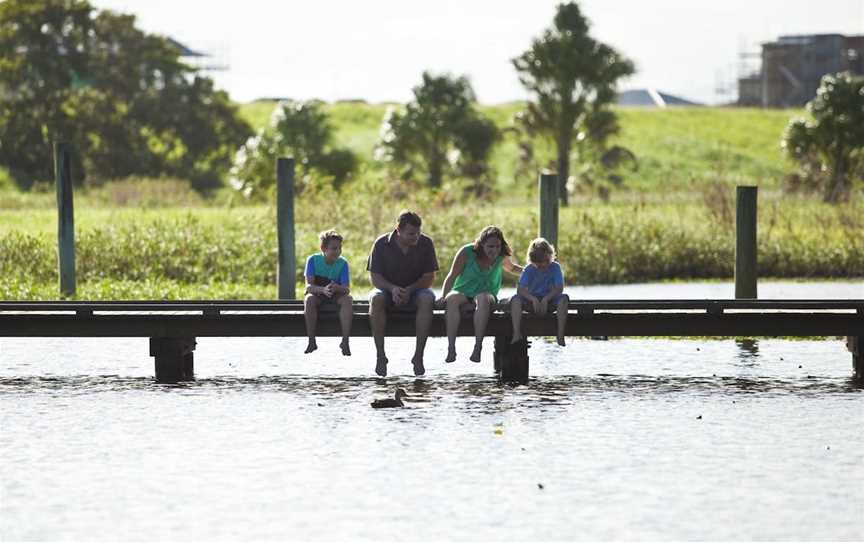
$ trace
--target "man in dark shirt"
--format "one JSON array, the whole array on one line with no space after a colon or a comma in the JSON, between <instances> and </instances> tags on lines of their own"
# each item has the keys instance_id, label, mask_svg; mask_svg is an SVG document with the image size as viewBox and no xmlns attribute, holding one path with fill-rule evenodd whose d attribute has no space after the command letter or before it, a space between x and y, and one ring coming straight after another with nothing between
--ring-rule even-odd
<instances>
[{"instance_id":1,"label":"man in dark shirt","mask_svg":"<svg viewBox=\"0 0 864 542\"><path fill-rule=\"evenodd\" d=\"M380 376L386 376L388 362L384 348L384 335L388 310L415 310L416 347L412 362L415 375L425 374L423 357L432 317L432 312L435 295L431 289L438 266L434 245L431 239L420 231L422 221L416 213L404 211L399 215L395 231L378 237L374 243L367 264L374 290L370 295L369 312L372 331L377 352L376 373Z\"/></svg>"}]
</instances>

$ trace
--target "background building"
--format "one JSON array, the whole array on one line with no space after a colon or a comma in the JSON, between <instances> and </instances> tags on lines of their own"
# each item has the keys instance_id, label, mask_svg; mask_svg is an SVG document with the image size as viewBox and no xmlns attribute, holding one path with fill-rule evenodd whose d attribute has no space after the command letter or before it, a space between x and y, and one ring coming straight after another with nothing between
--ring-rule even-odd
<instances>
[{"instance_id":1,"label":"background building","mask_svg":"<svg viewBox=\"0 0 864 542\"><path fill-rule=\"evenodd\" d=\"M762 43L761 66L758 72L738 80L739 105L746 106L779 107L794 107L803 105L814 97L822 77L827 74L847 71L864 76L864 35L846 36L839 34L781 36L776 42Z\"/></svg>"}]
</instances>

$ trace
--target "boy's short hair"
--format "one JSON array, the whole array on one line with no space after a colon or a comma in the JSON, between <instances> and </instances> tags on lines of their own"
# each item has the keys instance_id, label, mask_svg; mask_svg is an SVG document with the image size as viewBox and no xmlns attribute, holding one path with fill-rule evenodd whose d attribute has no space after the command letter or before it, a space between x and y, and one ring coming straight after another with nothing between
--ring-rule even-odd
<instances>
[{"instance_id":1,"label":"boy's short hair","mask_svg":"<svg viewBox=\"0 0 864 542\"><path fill-rule=\"evenodd\" d=\"M527 254L528 261L535 263L540 263L544 257L549 256L550 261L555 261L556 257L555 247L548 241L544 238L540 237L535 239L530 243Z\"/></svg>"},{"instance_id":2,"label":"boy's short hair","mask_svg":"<svg viewBox=\"0 0 864 542\"><path fill-rule=\"evenodd\" d=\"M422 224L422 221L420 217L417 213L411 211L404 210L400 214L397 220L397 228L401 229L402 228L407 225L411 225L415 227L420 228Z\"/></svg>"},{"instance_id":3,"label":"boy's short hair","mask_svg":"<svg viewBox=\"0 0 864 542\"><path fill-rule=\"evenodd\" d=\"M323 247L327 247L331 241L336 241L343 242L343 236L336 231L337 230L329 230L323 231L319 234L320 246Z\"/></svg>"}]
</instances>

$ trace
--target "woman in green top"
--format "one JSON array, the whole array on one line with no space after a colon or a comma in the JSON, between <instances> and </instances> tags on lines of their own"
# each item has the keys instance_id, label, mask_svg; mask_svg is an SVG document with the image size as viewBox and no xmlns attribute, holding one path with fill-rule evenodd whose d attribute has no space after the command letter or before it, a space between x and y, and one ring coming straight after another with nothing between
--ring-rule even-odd
<instances>
[{"instance_id":1,"label":"woman in green top","mask_svg":"<svg viewBox=\"0 0 864 542\"><path fill-rule=\"evenodd\" d=\"M502 269L518 277L524 269L511 261L512 252L504 237L503 233L497 226L486 226L474 242L461 248L454 259L451 269L444 282L441 298L436 302L439 307L446 305L446 325L448 340L448 352L445 362L451 363L456 360L455 340L463 306L470 304L476 307L473 318L475 334L475 345L469 360L476 362L481 362L482 343L489 317L502 283Z\"/></svg>"}]
</instances>

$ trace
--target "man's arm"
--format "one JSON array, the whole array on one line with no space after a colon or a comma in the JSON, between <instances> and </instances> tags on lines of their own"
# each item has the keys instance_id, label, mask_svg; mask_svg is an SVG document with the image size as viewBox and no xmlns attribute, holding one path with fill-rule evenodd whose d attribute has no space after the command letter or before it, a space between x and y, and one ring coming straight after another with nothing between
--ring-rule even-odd
<instances>
[{"instance_id":1,"label":"man's arm","mask_svg":"<svg viewBox=\"0 0 864 542\"><path fill-rule=\"evenodd\" d=\"M382 275L378 273L374 272L370 272L371 281L374 287L381 290L387 292L389 292L396 286L391 283Z\"/></svg>"},{"instance_id":2,"label":"man's arm","mask_svg":"<svg viewBox=\"0 0 864 542\"><path fill-rule=\"evenodd\" d=\"M424 274L414 283L410 285L406 288L409 294L417 290L422 289L430 288L434 282L434 279L437 273L433 271Z\"/></svg>"}]
</instances>

